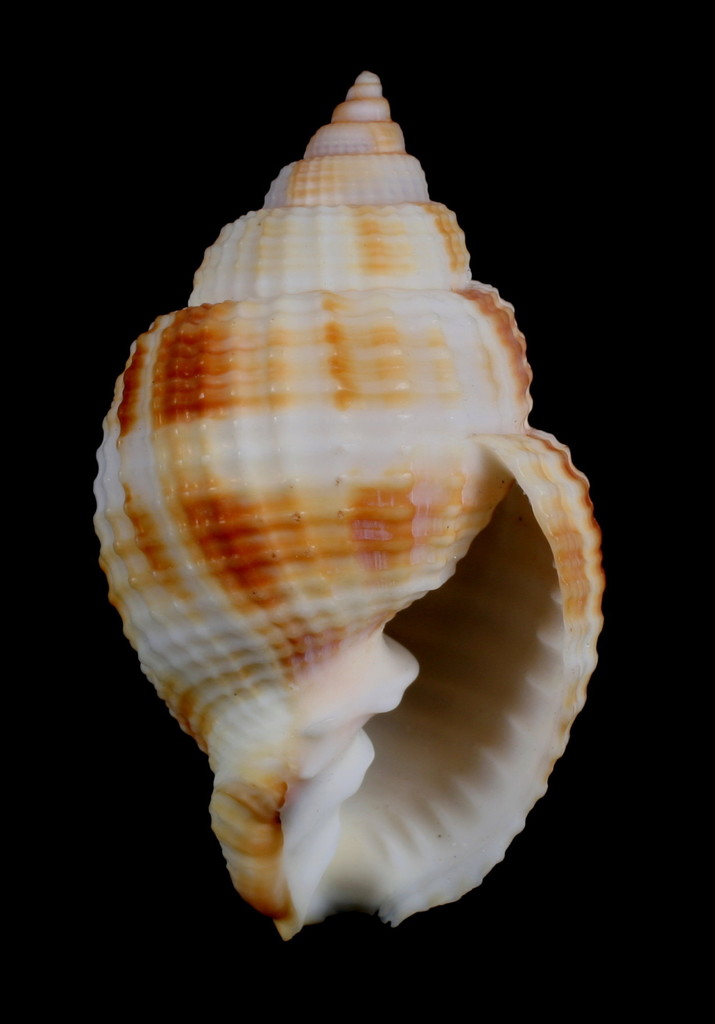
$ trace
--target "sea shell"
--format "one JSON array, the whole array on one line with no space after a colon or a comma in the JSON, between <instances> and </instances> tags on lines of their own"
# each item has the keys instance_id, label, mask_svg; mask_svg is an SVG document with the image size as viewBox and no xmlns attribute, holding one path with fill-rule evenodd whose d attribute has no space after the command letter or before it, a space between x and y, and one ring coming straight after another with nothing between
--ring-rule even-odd
<instances>
[{"instance_id":1,"label":"sea shell","mask_svg":"<svg viewBox=\"0 0 715 1024\"><path fill-rule=\"evenodd\" d=\"M556 439L528 426L530 372L512 310L490 287L471 281L464 237L451 211L430 200L421 166L407 153L376 76L365 72L308 146L304 159L285 167L269 190L264 207L225 227L197 273L188 308L160 318L134 345L107 419L99 460L96 525L111 595L145 672L180 723L208 754L216 779L210 814L236 888L251 904L272 917L284 938L343 907L374 911L390 923L467 893L501 857L537 799L563 749L595 663L603 577L587 484Z\"/></svg>"}]
</instances>

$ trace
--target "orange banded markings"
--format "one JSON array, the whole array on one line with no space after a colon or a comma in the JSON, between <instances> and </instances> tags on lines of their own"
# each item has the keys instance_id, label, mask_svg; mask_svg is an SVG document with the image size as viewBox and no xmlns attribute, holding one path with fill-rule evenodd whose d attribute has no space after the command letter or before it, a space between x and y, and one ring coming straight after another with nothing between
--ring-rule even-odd
<instances>
[{"instance_id":1,"label":"orange banded markings","mask_svg":"<svg viewBox=\"0 0 715 1024\"><path fill-rule=\"evenodd\" d=\"M377 320L343 321L333 320L326 322L323 335L330 349L328 364L331 375L337 386L333 395L334 404L340 409L368 404L403 406L411 401L408 361L398 329L388 318Z\"/></svg>"},{"instance_id":2,"label":"orange banded markings","mask_svg":"<svg viewBox=\"0 0 715 1024\"><path fill-rule=\"evenodd\" d=\"M403 485L393 485L362 487L354 489L345 518L349 525L357 556L364 568L376 571L398 567L409 562L409 554L414 544L412 526L415 510L411 495L413 483L412 477L407 475Z\"/></svg>"},{"instance_id":3,"label":"orange banded markings","mask_svg":"<svg viewBox=\"0 0 715 1024\"><path fill-rule=\"evenodd\" d=\"M528 392L532 379L531 369L526 359L526 346L524 337L517 325L512 307L503 302L496 291L487 287L475 285L458 293L475 304L481 313L489 320L496 335L503 344L509 361L510 371L508 379L518 383L519 391L515 392L528 400Z\"/></svg>"},{"instance_id":4,"label":"orange banded markings","mask_svg":"<svg viewBox=\"0 0 715 1024\"><path fill-rule=\"evenodd\" d=\"M162 334L154 369L153 411L155 428L179 421L190 421L206 416L228 416L237 404L246 405L262 404L264 394L264 354L261 347L262 336L249 319L227 318L226 313L232 304L214 306L194 307L180 311Z\"/></svg>"},{"instance_id":5,"label":"orange banded markings","mask_svg":"<svg viewBox=\"0 0 715 1024\"><path fill-rule=\"evenodd\" d=\"M338 312L343 313L350 309L350 302L341 294L333 292L324 292L321 304L323 309L328 312L334 313Z\"/></svg>"},{"instance_id":6,"label":"orange banded markings","mask_svg":"<svg viewBox=\"0 0 715 1024\"><path fill-rule=\"evenodd\" d=\"M138 589L151 584L150 575L177 598L185 598L189 596L187 589L180 579L180 569L176 564L174 556L164 540L162 525L152 510L146 507L134 496L129 487L125 485L125 495L124 512L132 524L134 542L146 560L148 571L140 577L135 574L130 580L131 585Z\"/></svg>"},{"instance_id":7,"label":"orange banded markings","mask_svg":"<svg viewBox=\"0 0 715 1024\"><path fill-rule=\"evenodd\" d=\"M306 630L302 622L302 631L297 635L288 635L289 651L282 659L291 669L298 669L306 663L314 664L319 661L326 660L337 652L350 632L346 625L331 626L322 631Z\"/></svg>"},{"instance_id":8,"label":"orange banded markings","mask_svg":"<svg viewBox=\"0 0 715 1024\"><path fill-rule=\"evenodd\" d=\"M413 249L404 226L398 218L388 218L379 215L373 216L364 213L356 219L358 254L361 271L368 276L388 277L408 274L415 266Z\"/></svg>"},{"instance_id":9,"label":"orange banded markings","mask_svg":"<svg viewBox=\"0 0 715 1024\"><path fill-rule=\"evenodd\" d=\"M137 339L123 374L123 390L117 413L120 426L120 436L126 436L132 429L139 419L142 382L144 378L148 363L150 333L146 332Z\"/></svg>"},{"instance_id":10,"label":"orange banded markings","mask_svg":"<svg viewBox=\"0 0 715 1024\"><path fill-rule=\"evenodd\" d=\"M585 477L574 467L568 450L548 436L525 439L525 445L534 444L537 455L540 451L544 453L538 461L536 473L550 486L550 501L543 503L549 515L542 526L551 546L562 590L565 621L569 623L585 621L588 615L600 615L600 601L604 581L600 555L600 530L593 517L593 509Z\"/></svg>"},{"instance_id":11,"label":"orange banded markings","mask_svg":"<svg viewBox=\"0 0 715 1024\"><path fill-rule=\"evenodd\" d=\"M464 235L456 220L455 216L449 209L438 204L430 204L426 209L432 213L434 225L442 238L449 261L450 269L454 274L466 273L468 269L468 258L466 250Z\"/></svg>"},{"instance_id":12,"label":"orange banded markings","mask_svg":"<svg viewBox=\"0 0 715 1024\"><path fill-rule=\"evenodd\" d=\"M413 523L413 536L422 543L432 543L440 547L448 546L458 540L466 527L465 521L475 510L465 504L464 495L465 477L461 472L449 474L445 473L441 480L427 480L417 481L412 492L412 497L415 507L415 515Z\"/></svg>"},{"instance_id":13,"label":"orange banded markings","mask_svg":"<svg viewBox=\"0 0 715 1024\"><path fill-rule=\"evenodd\" d=\"M565 529L558 534L555 540L555 558L558 574L564 590L564 612L567 619L580 617L584 614L590 594L587 575L587 567L583 549L583 538L577 530Z\"/></svg>"},{"instance_id":14,"label":"orange banded markings","mask_svg":"<svg viewBox=\"0 0 715 1024\"><path fill-rule=\"evenodd\" d=\"M280 561L283 554L272 544L272 533L266 528L262 506L233 496L216 494L193 498L187 496L182 499L183 510L194 539L201 551L212 574L228 592L242 595L248 602L271 608L281 600L280 575Z\"/></svg>"}]
</instances>

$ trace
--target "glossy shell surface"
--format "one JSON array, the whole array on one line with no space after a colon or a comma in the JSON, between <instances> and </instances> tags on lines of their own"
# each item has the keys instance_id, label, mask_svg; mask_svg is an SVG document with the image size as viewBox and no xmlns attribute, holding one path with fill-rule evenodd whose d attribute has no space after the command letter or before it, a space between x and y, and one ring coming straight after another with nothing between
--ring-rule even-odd
<instances>
[{"instance_id":1,"label":"glossy shell surface","mask_svg":"<svg viewBox=\"0 0 715 1024\"><path fill-rule=\"evenodd\" d=\"M512 310L493 289L470 280L468 252L454 214L430 200L420 164L407 153L376 76L365 72L311 141L303 159L285 168L270 188L264 207L225 227L198 270L188 308L159 318L134 345L107 418L99 462L96 526L111 595L146 674L179 722L208 754L215 777L211 819L239 893L274 920L284 938L343 907L375 911L395 925L412 913L457 898L480 882L522 826L565 745L595 663L602 587L598 536L584 479L573 467L566 447L528 425L530 371Z\"/></svg>"}]
</instances>

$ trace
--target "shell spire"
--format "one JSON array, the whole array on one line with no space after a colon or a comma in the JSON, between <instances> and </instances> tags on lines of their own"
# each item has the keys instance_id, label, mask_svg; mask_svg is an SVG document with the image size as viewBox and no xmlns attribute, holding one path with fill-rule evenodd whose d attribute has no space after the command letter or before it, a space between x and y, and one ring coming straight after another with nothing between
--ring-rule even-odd
<instances>
[{"instance_id":1,"label":"shell spire","mask_svg":"<svg viewBox=\"0 0 715 1024\"><path fill-rule=\"evenodd\" d=\"M335 108L331 122L318 130L308 144L303 159L287 166L271 187L265 201L265 208L290 206L378 205L393 203L429 203L427 183L419 161L407 154L402 130L391 118L389 104L383 96L379 78L370 72L362 72L348 92L346 99Z\"/></svg>"},{"instance_id":2,"label":"shell spire","mask_svg":"<svg viewBox=\"0 0 715 1024\"><path fill-rule=\"evenodd\" d=\"M378 76L371 72L365 71L358 76L354 84L348 91L345 101L336 107L332 116L331 123L346 122L366 122L391 121L389 104L383 95L381 82Z\"/></svg>"},{"instance_id":3,"label":"shell spire","mask_svg":"<svg viewBox=\"0 0 715 1024\"><path fill-rule=\"evenodd\" d=\"M363 71L349 91L346 100L335 108L332 121L318 130L307 146L304 158L284 167L272 184L261 210L250 213L224 228L197 271L189 305L319 291L342 292L380 288L462 290L470 283L469 257L463 234L452 210L430 200L425 176L419 161L406 153L401 128L393 121L377 75ZM315 259L305 260L306 250L315 254Z\"/></svg>"},{"instance_id":4,"label":"shell spire","mask_svg":"<svg viewBox=\"0 0 715 1024\"><path fill-rule=\"evenodd\" d=\"M359 75L355 83L349 90L345 100L335 108L330 124L320 128L311 139L305 151L305 159L334 154L363 153L405 153L404 137L400 128L391 118L389 102L383 96L381 82L377 75L367 71Z\"/></svg>"}]
</instances>

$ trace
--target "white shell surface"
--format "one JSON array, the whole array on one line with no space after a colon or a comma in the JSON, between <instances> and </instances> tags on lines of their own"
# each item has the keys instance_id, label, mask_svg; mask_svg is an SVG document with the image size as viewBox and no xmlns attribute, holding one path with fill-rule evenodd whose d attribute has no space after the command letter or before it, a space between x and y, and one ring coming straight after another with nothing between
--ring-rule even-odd
<instances>
[{"instance_id":1,"label":"white shell surface","mask_svg":"<svg viewBox=\"0 0 715 1024\"><path fill-rule=\"evenodd\" d=\"M212 821L237 889L289 938L304 924L347 906L375 911L391 922L466 893L500 858L545 785L579 709L595 662L603 579L587 486L562 444L528 426L530 373L512 309L490 287L471 282L465 241L452 212L430 200L420 165L407 155L376 76L364 72L298 161L279 174L263 208L226 227L198 270L188 308L161 318L135 343L108 417L99 462L97 527L111 594L144 670L181 724L208 753L215 776Z\"/></svg>"},{"instance_id":2,"label":"white shell surface","mask_svg":"<svg viewBox=\"0 0 715 1024\"><path fill-rule=\"evenodd\" d=\"M469 257L454 214L441 204L428 203L400 206L366 206L304 207L268 209L249 214L223 229L218 241L209 249L195 279L190 305L259 297L263 298L320 290L338 292L388 288L458 290L469 285ZM314 259L306 261L306 245L310 245Z\"/></svg>"}]
</instances>

